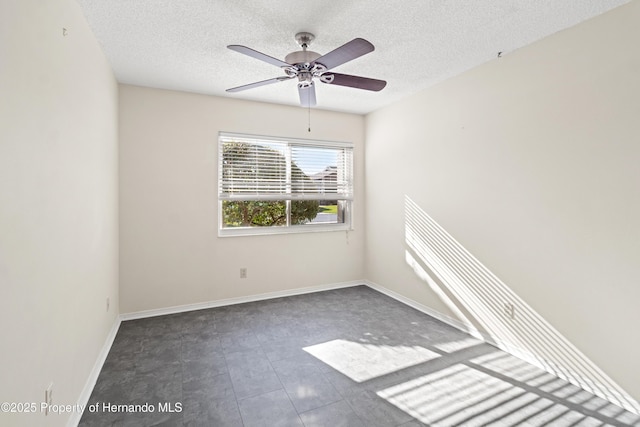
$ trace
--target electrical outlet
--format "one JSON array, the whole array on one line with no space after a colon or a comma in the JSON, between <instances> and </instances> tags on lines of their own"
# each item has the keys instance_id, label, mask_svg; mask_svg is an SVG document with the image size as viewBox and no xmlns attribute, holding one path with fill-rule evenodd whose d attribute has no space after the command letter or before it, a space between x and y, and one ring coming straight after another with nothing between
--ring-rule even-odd
<instances>
[{"instance_id":1,"label":"electrical outlet","mask_svg":"<svg viewBox=\"0 0 640 427\"><path fill-rule=\"evenodd\" d=\"M504 304L505 314L511 319L515 319L515 307L512 303L506 302Z\"/></svg>"},{"instance_id":2,"label":"electrical outlet","mask_svg":"<svg viewBox=\"0 0 640 427\"><path fill-rule=\"evenodd\" d=\"M247 268L240 268L240 278L245 279L243 278L247 278Z\"/></svg>"},{"instance_id":3,"label":"electrical outlet","mask_svg":"<svg viewBox=\"0 0 640 427\"><path fill-rule=\"evenodd\" d=\"M106 311L108 312L110 308L110 299L108 296L106 299Z\"/></svg>"},{"instance_id":4,"label":"electrical outlet","mask_svg":"<svg viewBox=\"0 0 640 427\"><path fill-rule=\"evenodd\" d=\"M45 409L45 415L48 415L49 411L49 408L52 406L53 402L52 398L53 388L53 383L50 383L50 384L45 391L45 398L44 403L46 404Z\"/></svg>"}]
</instances>

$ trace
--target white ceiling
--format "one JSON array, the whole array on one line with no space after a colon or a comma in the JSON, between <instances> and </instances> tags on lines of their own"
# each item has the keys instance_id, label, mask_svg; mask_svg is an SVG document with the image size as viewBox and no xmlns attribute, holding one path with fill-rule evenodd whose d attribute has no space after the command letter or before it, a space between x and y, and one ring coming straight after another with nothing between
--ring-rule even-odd
<instances>
[{"instance_id":1,"label":"white ceiling","mask_svg":"<svg viewBox=\"0 0 640 427\"><path fill-rule=\"evenodd\" d=\"M358 113L370 112L485 62L496 59L499 51L504 56L523 46L628 2L629 0L386 0L297 1L291 0L78 0L118 79L122 83L285 104L300 105L295 81L288 81L231 94L224 89L284 75L279 68L227 49L228 44L241 44L282 60L288 53L300 49L294 39L296 32L309 31L317 36L309 49L324 54L357 37L365 38L375 45L376 51L334 69L338 72L386 80L388 86L379 93L317 83L317 108Z\"/></svg>"}]
</instances>

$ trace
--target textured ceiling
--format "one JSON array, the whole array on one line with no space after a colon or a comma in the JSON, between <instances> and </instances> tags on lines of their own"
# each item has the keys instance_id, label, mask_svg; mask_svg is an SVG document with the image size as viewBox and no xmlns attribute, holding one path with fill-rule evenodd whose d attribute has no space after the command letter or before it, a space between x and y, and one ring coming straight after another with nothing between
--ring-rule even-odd
<instances>
[{"instance_id":1,"label":"textured ceiling","mask_svg":"<svg viewBox=\"0 0 640 427\"><path fill-rule=\"evenodd\" d=\"M279 68L227 49L228 44L244 45L282 60L289 52L300 50L293 36L299 31L309 31L317 36L309 49L324 54L357 37L365 38L375 45L376 51L334 69L338 73L352 74L386 80L388 86L379 93L317 83L317 108L358 113L367 113L497 57L499 51L504 56L523 46L628 2L624 0L346 0L339 1L245 0L78 0L118 79L122 83L293 105L300 105L295 81L288 81L232 94L224 92L228 88L284 75Z\"/></svg>"}]
</instances>

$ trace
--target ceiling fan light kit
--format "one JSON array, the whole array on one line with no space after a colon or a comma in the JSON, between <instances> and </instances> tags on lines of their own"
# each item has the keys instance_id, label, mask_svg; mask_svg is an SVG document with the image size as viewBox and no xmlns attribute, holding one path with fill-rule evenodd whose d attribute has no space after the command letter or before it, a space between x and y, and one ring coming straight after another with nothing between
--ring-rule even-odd
<instances>
[{"instance_id":1,"label":"ceiling fan light kit","mask_svg":"<svg viewBox=\"0 0 640 427\"><path fill-rule=\"evenodd\" d=\"M352 60L371 52L375 49L371 43L361 38L357 38L343 45L324 55L308 50L309 46L316 36L307 32L301 32L296 34L295 38L302 50L296 51L288 54L283 61L241 45L232 45L226 46L232 50L277 66L284 70L285 76L278 77L227 89L227 92L237 92L261 86L289 80L296 78L301 106L307 107L316 106L316 101L314 79L318 80L323 83L374 91L381 91L386 85L386 81L364 77L344 74L334 73L332 69Z\"/></svg>"}]
</instances>

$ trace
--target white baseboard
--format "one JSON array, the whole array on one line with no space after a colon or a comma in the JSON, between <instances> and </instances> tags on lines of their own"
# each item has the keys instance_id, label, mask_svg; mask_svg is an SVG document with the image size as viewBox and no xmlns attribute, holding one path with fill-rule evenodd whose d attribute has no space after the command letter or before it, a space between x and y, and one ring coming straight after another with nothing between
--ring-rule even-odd
<instances>
[{"instance_id":1,"label":"white baseboard","mask_svg":"<svg viewBox=\"0 0 640 427\"><path fill-rule=\"evenodd\" d=\"M533 365L555 376L571 383L591 393L599 396L613 404L623 408L630 412L640 415L640 407L633 397L622 391L607 389L608 393L601 391L599 386L594 384L580 375L572 372L565 367L561 369L552 369L553 363L543 359L527 350L514 346L509 343L498 340L459 321L421 304L373 282L363 281L367 286L419 311L424 313L496 347L509 354ZM578 377L582 381L576 381Z\"/></svg>"},{"instance_id":2,"label":"white baseboard","mask_svg":"<svg viewBox=\"0 0 640 427\"><path fill-rule=\"evenodd\" d=\"M415 301L373 282L365 280L364 284L371 288L421 312L439 320L455 328L495 346L499 346L499 344L490 336L478 330L471 325L468 325L456 319L450 317L429 307Z\"/></svg>"},{"instance_id":3,"label":"white baseboard","mask_svg":"<svg viewBox=\"0 0 640 427\"><path fill-rule=\"evenodd\" d=\"M437 319L455 328L498 348L516 357L534 365L552 374L557 376L555 372L551 372L541 360L534 354L505 342L496 339L481 331L456 319L450 317L429 307L424 305L373 282L365 281L364 283L369 287L415 309L421 312Z\"/></svg>"},{"instance_id":4,"label":"white baseboard","mask_svg":"<svg viewBox=\"0 0 640 427\"><path fill-rule=\"evenodd\" d=\"M77 404L84 408L88 404L90 397L102 368L114 341L122 320L117 316L108 334L99 354L80 395ZM67 427L77 427L83 414L73 410L72 414L67 423Z\"/></svg>"},{"instance_id":5,"label":"white baseboard","mask_svg":"<svg viewBox=\"0 0 640 427\"><path fill-rule=\"evenodd\" d=\"M119 328L122 321L138 319L216 307L239 304L243 303L304 294L363 285L367 284L363 281L351 281L337 283L266 293L241 297L218 300L201 303L190 304L137 312L121 314L116 318L85 384L77 403L85 407L88 403L92 392L102 368L112 346ZM67 427L77 427L83 414L81 413L73 412L67 423Z\"/></svg>"},{"instance_id":6,"label":"white baseboard","mask_svg":"<svg viewBox=\"0 0 640 427\"><path fill-rule=\"evenodd\" d=\"M293 289L232 298L211 301L200 303L182 305L150 310L121 314L119 319L122 321L139 319L198 310L251 302L304 294L342 288L365 285L365 280L344 282Z\"/></svg>"},{"instance_id":7,"label":"white baseboard","mask_svg":"<svg viewBox=\"0 0 640 427\"><path fill-rule=\"evenodd\" d=\"M457 320L371 281L359 280L279 291L247 296L163 308L122 314L116 319L87 381L79 399L78 404L86 405L89 399L103 365L110 350L119 327L122 321L138 319L198 310L271 299L363 285L379 292L468 334L497 347L517 357L535 365L553 374L557 375L542 364L536 356L520 349L514 348L506 343L498 342L493 338L469 325ZM74 414L69 418L68 426L77 426L82 414ZM634 405L624 408L637 414L638 409ZM606 396L601 396L608 400Z\"/></svg>"}]
</instances>

